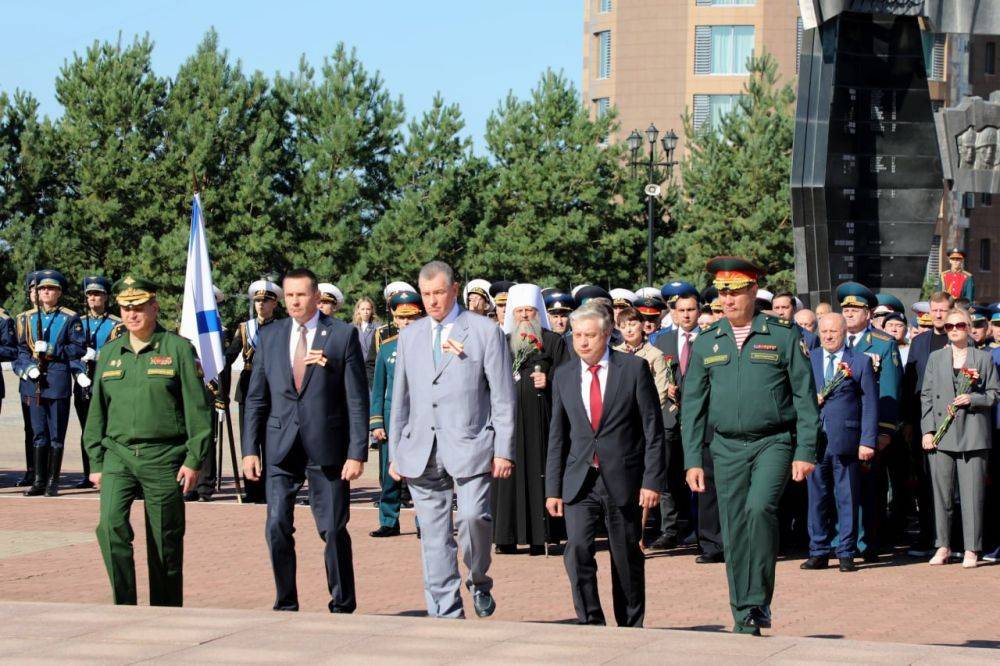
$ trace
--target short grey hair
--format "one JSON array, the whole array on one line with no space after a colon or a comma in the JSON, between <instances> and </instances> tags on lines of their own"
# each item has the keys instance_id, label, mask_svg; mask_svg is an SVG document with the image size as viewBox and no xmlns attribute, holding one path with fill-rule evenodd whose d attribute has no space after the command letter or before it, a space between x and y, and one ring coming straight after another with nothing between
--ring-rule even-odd
<instances>
[{"instance_id":1,"label":"short grey hair","mask_svg":"<svg viewBox=\"0 0 1000 666\"><path fill-rule=\"evenodd\" d=\"M599 321L603 330L606 334L610 334L613 329L613 323L611 315L608 312L606 306L592 299L582 305L571 313L569 317L571 327L577 322L584 319L595 319Z\"/></svg>"},{"instance_id":2,"label":"short grey hair","mask_svg":"<svg viewBox=\"0 0 1000 666\"><path fill-rule=\"evenodd\" d=\"M426 281L433 279L439 275L444 274L448 282L448 286L455 284L454 270L446 263L441 261L436 260L427 263L421 269L419 273L418 280Z\"/></svg>"}]
</instances>

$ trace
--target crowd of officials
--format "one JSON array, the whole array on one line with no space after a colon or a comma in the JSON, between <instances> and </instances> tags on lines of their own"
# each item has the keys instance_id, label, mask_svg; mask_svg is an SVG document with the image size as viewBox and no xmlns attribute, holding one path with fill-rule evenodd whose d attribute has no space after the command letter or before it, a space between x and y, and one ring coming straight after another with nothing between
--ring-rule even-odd
<instances>
[{"instance_id":1,"label":"crowd of officials","mask_svg":"<svg viewBox=\"0 0 1000 666\"><path fill-rule=\"evenodd\" d=\"M989 453L1000 439L1000 308L975 304L972 280L957 248L930 299L907 308L895 297L849 281L837 287L835 303L806 308L795 295L760 289L761 270L742 258L718 257L706 266L713 282L704 290L682 280L634 291L583 284L567 291L524 283L476 279L458 286L448 266L431 262L415 287L401 280L385 286L382 304L361 297L347 323L342 290L303 270L248 285L253 314L226 332L226 372L206 387L190 345L157 324L156 284L139 276L85 278L86 312L79 315L59 303L67 279L54 269L29 273L26 286L33 308L11 318L0 310L0 360L12 362L25 424L25 496L58 495L71 400L84 431L82 488L102 488L99 538L117 603L136 603L127 506L144 495L150 518L152 602L180 604L183 501L210 501L218 486L218 414L237 402L246 499L269 504L267 534L278 592L275 609L297 610L291 514L303 484L324 541L333 613L354 611L353 568L346 529L349 482L359 477L370 448L378 451L380 495L372 539L400 536L400 508L416 504L430 614L462 616L450 513L455 509L477 615L493 613L489 555L541 554L562 543L579 621L605 623L597 593L594 538L606 534L612 557L615 618L620 625L641 626L644 609L643 550L689 549L702 564L726 562L736 631L755 633L769 626L777 551L809 552L802 569L826 569L834 557L842 573L889 556L928 558L933 566L959 559L967 569L1000 556L1000 500L997 456ZM402 332L426 317L426 364L402 368ZM299 423L306 390L315 392L320 424ZM330 458L310 428L344 433ZM456 393L442 393L440 409L462 418L438 419L437 387L454 382ZM489 463L455 457L484 445ZM264 341L276 348L265 355L275 367L260 368ZM424 425L432 432L423 452L417 440ZM229 367L243 361L233 393ZM493 553L482 553L483 529Z\"/></svg>"}]
</instances>

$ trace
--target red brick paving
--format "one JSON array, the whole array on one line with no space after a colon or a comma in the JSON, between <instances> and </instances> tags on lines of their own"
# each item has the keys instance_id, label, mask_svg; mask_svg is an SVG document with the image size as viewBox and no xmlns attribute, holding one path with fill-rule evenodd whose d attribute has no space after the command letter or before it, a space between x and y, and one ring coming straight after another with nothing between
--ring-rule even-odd
<instances>
[{"instance_id":1,"label":"red brick paving","mask_svg":"<svg viewBox=\"0 0 1000 666\"><path fill-rule=\"evenodd\" d=\"M779 562L772 633L791 636L843 637L848 639L1000 647L1000 568L991 565L965 571L956 565L937 568L903 557L844 574L834 570L807 572L798 569L800 560ZM185 573L185 603L189 606L268 610L274 592L263 527L266 507L256 505L238 506L230 502L188 504ZM369 487L356 489L351 521L360 614L423 614L419 543L413 536L413 511L403 511L403 537L373 540L367 533L378 525ZM731 626L723 565L695 565L692 556L656 553L647 560L647 627L725 629ZM0 599L110 603L110 593L96 541L0 558ZM524 555L495 557L491 572L496 582L497 620L559 621L574 617L562 557L531 557ZM21 498L13 488L0 489L0 531L93 532L98 506L95 493L68 493L58 498ZM327 597L320 542L307 506L297 507L300 604L303 610L325 611ZM137 502L133 516L141 601L147 597L142 504ZM601 592L607 615L612 617L607 553L599 553Z\"/></svg>"}]
</instances>

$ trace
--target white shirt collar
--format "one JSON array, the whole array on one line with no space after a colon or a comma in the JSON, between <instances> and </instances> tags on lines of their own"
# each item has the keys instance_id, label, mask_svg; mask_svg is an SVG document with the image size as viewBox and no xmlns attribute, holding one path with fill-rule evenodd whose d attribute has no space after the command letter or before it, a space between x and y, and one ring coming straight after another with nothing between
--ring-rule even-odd
<instances>
[{"instance_id":1,"label":"white shirt collar","mask_svg":"<svg viewBox=\"0 0 1000 666\"><path fill-rule=\"evenodd\" d=\"M609 362L610 348L606 348L602 357L598 362L598 364L602 369L606 370ZM581 358L580 362L582 370L585 373L589 371L589 365Z\"/></svg>"},{"instance_id":2,"label":"white shirt collar","mask_svg":"<svg viewBox=\"0 0 1000 666\"><path fill-rule=\"evenodd\" d=\"M318 309L311 318L304 324L308 332L314 331L317 326L320 314L321 314ZM298 321L293 319L293 329L298 332L298 327L301 325Z\"/></svg>"}]
</instances>

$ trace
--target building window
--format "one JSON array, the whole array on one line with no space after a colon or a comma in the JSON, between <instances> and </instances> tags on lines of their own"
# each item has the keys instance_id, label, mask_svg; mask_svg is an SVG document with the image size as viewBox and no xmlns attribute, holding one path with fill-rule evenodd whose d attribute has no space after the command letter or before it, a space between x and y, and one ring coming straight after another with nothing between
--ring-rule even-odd
<instances>
[{"instance_id":1,"label":"building window","mask_svg":"<svg viewBox=\"0 0 1000 666\"><path fill-rule=\"evenodd\" d=\"M601 98L593 99L593 103L595 108L596 115L598 118L602 117L607 114L610 104L610 99L606 97Z\"/></svg>"},{"instance_id":2,"label":"building window","mask_svg":"<svg viewBox=\"0 0 1000 666\"><path fill-rule=\"evenodd\" d=\"M990 75L996 74L996 42L987 42L985 46L985 59L984 68L985 74Z\"/></svg>"},{"instance_id":3,"label":"building window","mask_svg":"<svg viewBox=\"0 0 1000 666\"><path fill-rule=\"evenodd\" d=\"M612 11L612 0L599 0L599 12L603 14L604 13L608 13Z\"/></svg>"},{"instance_id":4,"label":"building window","mask_svg":"<svg viewBox=\"0 0 1000 666\"><path fill-rule=\"evenodd\" d=\"M609 78L611 74L611 31L602 31L597 34L599 50L598 57L598 78L603 79Z\"/></svg>"},{"instance_id":5,"label":"building window","mask_svg":"<svg viewBox=\"0 0 1000 666\"><path fill-rule=\"evenodd\" d=\"M694 130L707 129L718 129L721 125L722 118L732 112L739 109L740 94L735 95L694 95L693 104L692 119Z\"/></svg>"},{"instance_id":6,"label":"building window","mask_svg":"<svg viewBox=\"0 0 1000 666\"><path fill-rule=\"evenodd\" d=\"M795 62L796 74L798 74L800 66L804 28L804 25L801 17L796 18L796 53Z\"/></svg>"},{"instance_id":7,"label":"building window","mask_svg":"<svg viewBox=\"0 0 1000 666\"><path fill-rule=\"evenodd\" d=\"M986 272L991 271L991 239L987 238L980 239L979 256L979 270Z\"/></svg>"},{"instance_id":8,"label":"building window","mask_svg":"<svg viewBox=\"0 0 1000 666\"><path fill-rule=\"evenodd\" d=\"M923 32L922 36L924 57L927 74L929 80L938 81L944 81L945 45L945 34L939 34Z\"/></svg>"},{"instance_id":9,"label":"building window","mask_svg":"<svg viewBox=\"0 0 1000 666\"><path fill-rule=\"evenodd\" d=\"M988 207L992 205L992 193L981 193L981 206Z\"/></svg>"},{"instance_id":10,"label":"building window","mask_svg":"<svg viewBox=\"0 0 1000 666\"><path fill-rule=\"evenodd\" d=\"M740 75L747 73L748 59L754 55L754 26L718 25L720 26L695 26L695 74Z\"/></svg>"}]
</instances>

